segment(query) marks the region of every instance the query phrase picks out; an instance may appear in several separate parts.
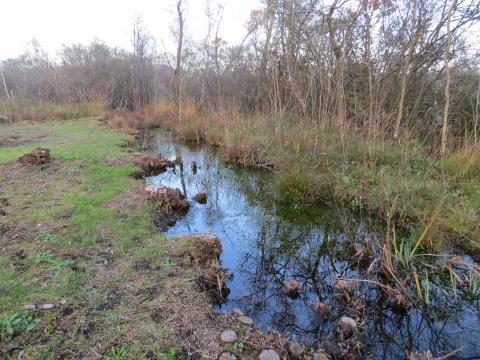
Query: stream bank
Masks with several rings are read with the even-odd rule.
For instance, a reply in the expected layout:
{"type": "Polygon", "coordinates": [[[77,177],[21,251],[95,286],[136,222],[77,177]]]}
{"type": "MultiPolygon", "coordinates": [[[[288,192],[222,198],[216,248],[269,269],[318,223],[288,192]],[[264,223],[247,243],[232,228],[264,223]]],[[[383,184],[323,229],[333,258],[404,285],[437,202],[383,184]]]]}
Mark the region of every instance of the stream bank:
{"type": "MultiPolygon", "coordinates": [[[[190,200],[190,211],[166,231],[167,236],[173,237],[210,231],[222,240],[224,251],[221,257],[222,265],[234,275],[228,283],[229,295],[215,306],[221,312],[229,312],[238,307],[263,330],[273,328],[308,346],[321,347],[334,357],[341,357],[344,350],[359,349],[360,358],[367,355],[380,359],[404,359],[409,352],[430,350],[434,355],[441,356],[462,348],[453,358],[473,358],[480,355],[480,346],[476,341],[479,335],[480,314],[478,298],[471,298],[458,287],[453,293],[448,281],[442,273],[421,278],[421,288],[429,287],[428,293],[415,294],[416,279],[404,277],[400,286],[386,269],[382,252],[385,230],[383,225],[343,210],[326,207],[298,207],[279,198],[267,173],[225,167],[215,152],[205,147],[177,143],[171,133],[160,131],[153,143],[153,151],[170,160],[181,157],[184,163],[183,170],[170,169],[160,175],[147,177],[147,185],[162,185],[180,189],[188,199],[204,190],[208,195],[207,204],[199,204],[190,200]],[[337,330],[342,317],[350,317],[358,325],[354,337],[346,337],[337,330]],[[294,293],[287,288],[293,284],[297,289],[294,293]],[[416,297],[423,295],[429,298],[419,301],[416,297]],[[400,292],[401,287],[409,291],[400,292]]],[[[467,264],[466,271],[472,271],[477,265],[471,257],[458,257],[458,264],[467,264]]],[[[450,267],[453,259],[447,258],[450,267]]]]}

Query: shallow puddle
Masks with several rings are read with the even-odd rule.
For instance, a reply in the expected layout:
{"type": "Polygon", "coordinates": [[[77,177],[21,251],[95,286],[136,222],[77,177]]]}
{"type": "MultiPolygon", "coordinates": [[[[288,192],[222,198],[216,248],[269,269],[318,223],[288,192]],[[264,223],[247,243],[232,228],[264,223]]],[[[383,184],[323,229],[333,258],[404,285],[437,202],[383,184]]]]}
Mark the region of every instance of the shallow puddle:
{"type": "MultiPolygon", "coordinates": [[[[441,356],[461,348],[451,359],[480,359],[480,304],[478,300],[465,301],[455,300],[450,292],[438,290],[430,294],[429,305],[402,312],[395,311],[375,284],[363,281],[349,282],[350,287],[355,286],[351,299],[340,297],[335,287],[338,277],[349,279],[365,279],[366,271],[371,271],[375,264],[360,262],[354,255],[370,243],[380,244],[385,230],[368,221],[330,208],[303,209],[281,202],[276,195],[268,174],[244,170],[235,170],[222,165],[216,155],[208,149],[175,143],[168,132],[160,132],[153,145],[154,151],[169,159],[182,156],[185,170],[168,171],[160,175],[147,178],[147,184],[160,184],[177,188],[186,193],[191,205],[189,212],[165,233],[169,236],[183,235],[210,231],[221,239],[224,249],[221,259],[223,266],[234,274],[228,285],[230,292],[226,303],[217,306],[222,312],[239,308],[263,330],[270,328],[283,332],[310,346],[318,347],[335,329],[341,316],[349,316],[360,320],[358,340],[363,343],[364,349],[359,358],[388,359],[405,359],[409,351],[430,351],[436,356],[441,356]],[[286,295],[284,284],[294,278],[300,285],[298,297],[286,295]],[[312,309],[312,302],[327,303],[330,309],[327,317],[312,309]],[[190,199],[201,190],[208,193],[207,203],[203,206],[190,199]],[[199,165],[196,172],[190,167],[193,160],[199,165]]],[[[328,344],[332,353],[336,352],[336,339],[328,344]]]]}

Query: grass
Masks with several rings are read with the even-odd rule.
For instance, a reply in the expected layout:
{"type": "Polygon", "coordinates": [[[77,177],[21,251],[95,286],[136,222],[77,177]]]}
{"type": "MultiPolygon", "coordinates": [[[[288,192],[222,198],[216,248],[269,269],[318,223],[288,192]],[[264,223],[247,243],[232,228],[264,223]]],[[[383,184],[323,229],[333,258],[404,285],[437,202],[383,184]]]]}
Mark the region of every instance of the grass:
{"type": "MultiPolygon", "coordinates": [[[[8,198],[7,216],[0,217],[0,242],[2,246],[0,257],[0,358],[5,359],[23,357],[33,359],[76,358],[135,359],[177,359],[197,355],[215,358],[223,349],[216,339],[225,328],[239,329],[241,324],[212,310],[208,296],[198,289],[194,280],[199,274],[182,255],[191,238],[186,239],[178,249],[176,243],[170,242],[152,225],[152,210],[141,194],[141,183],[129,175],[139,170],[133,165],[133,156],[121,145],[132,142],[132,137],[112,130],[91,119],[73,119],[66,121],[18,122],[0,127],[0,169],[2,184],[0,198],[8,198]],[[23,166],[16,161],[17,157],[39,146],[49,148],[54,161],[41,167],[23,166]],[[53,304],[53,309],[40,309],[43,304],[53,304]],[[25,305],[36,305],[36,310],[26,309],[25,305]]],[[[268,339],[255,332],[253,344],[239,350],[244,358],[253,357],[262,346],[275,346],[279,339],[268,339]]]]}
{"type": "Polygon", "coordinates": [[[342,137],[335,128],[324,127],[287,116],[276,118],[268,115],[254,114],[245,115],[235,111],[220,113],[208,113],[190,109],[179,123],[171,104],[156,104],[156,116],[163,125],[175,132],[181,141],[202,141],[219,147],[219,152],[227,163],[247,167],[255,167],[272,171],[279,192],[285,199],[301,204],[314,204],[325,203],[346,206],[357,211],[364,211],[381,219],[391,216],[396,226],[407,230],[412,234],[419,233],[439,208],[439,213],[427,241],[422,242],[423,248],[437,251],[452,245],[468,252],[480,252],[480,184],[480,148],[470,145],[451,153],[441,161],[431,156],[426,146],[415,140],[409,140],[401,144],[389,141],[387,136],[379,133],[374,137],[365,135],[360,131],[351,130],[342,137]]]}
{"type": "MultiPolygon", "coordinates": [[[[73,306],[79,301],[89,301],[91,283],[99,266],[95,263],[102,258],[94,254],[105,247],[105,238],[109,239],[108,245],[112,253],[119,257],[135,248],[149,236],[159,240],[151,225],[148,206],[140,204],[132,208],[133,212],[121,212],[115,202],[118,198],[129,194],[139,185],[129,175],[136,170],[120,146],[128,138],[107,128],[101,127],[91,120],[72,120],[68,122],[18,123],[0,129],[0,136],[5,138],[11,136],[29,138],[33,133],[37,136],[26,144],[0,149],[0,162],[8,179],[2,187],[2,196],[10,199],[9,214],[1,223],[2,228],[13,229],[18,222],[23,227],[3,239],[10,251],[0,258],[2,265],[0,272],[1,300],[1,320],[7,324],[2,326],[11,332],[13,322],[18,333],[31,331],[32,316],[36,315],[34,324],[45,326],[58,315],[38,313],[33,315],[25,312],[24,305],[31,304],[58,303],[63,299],[73,306]],[[31,168],[20,168],[15,162],[15,158],[37,146],[50,148],[55,161],[42,170],[31,168]]],[[[27,346],[28,351],[43,358],[50,357],[49,350],[27,346]]],[[[94,289],[93,297],[101,295],[103,288],[94,289]]],[[[118,283],[122,278],[114,276],[112,282],[118,283]]],[[[118,356],[121,351],[111,353],[118,356]]]]}
{"type": "Polygon", "coordinates": [[[63,120],[80,119],[85,117],[98,116],[104,114],[105,104],[100,102],[84,103],[60,103],[44,102],[36,100],[20,99],[4,100],[0,101],[0,118],[5,122],[14,122],[28,120],[40,121],[49,120],[63,120]]]}

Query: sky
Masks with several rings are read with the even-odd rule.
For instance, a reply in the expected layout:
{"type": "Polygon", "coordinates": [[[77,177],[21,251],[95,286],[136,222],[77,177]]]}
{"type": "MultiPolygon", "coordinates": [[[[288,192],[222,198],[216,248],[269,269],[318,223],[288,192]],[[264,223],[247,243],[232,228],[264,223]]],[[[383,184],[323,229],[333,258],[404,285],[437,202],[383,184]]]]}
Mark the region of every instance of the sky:
{"type": "MultiPolygon", "coordinates": [[[[0,59],[15,57],[24,52],[29,41],[36,39],[50,56],[55,56],[64,44],[80,43],[86,44],[97,38],[104,41],[111,46],[130,48],[132,24],[136,16],[141,16],[148,30],[156,39],[160,47],[163,41],[168,50],[174,49],[170,26],[174,18],[174,0],[19,0],[2,1],[0,28],[0,59]]],[[[245,32],[245,26],[252,10],[260,8],[260,0],[221,0],[225,7],[220,36],[228,42],[233,43],[240,41],[245,32]]],[[[195,39],[204,39],[208,23],[205,13],[207,0],[185,0],[187,35],[195,39]]],[[[210,0],[213,5],[219,0],[210,0]]]]}

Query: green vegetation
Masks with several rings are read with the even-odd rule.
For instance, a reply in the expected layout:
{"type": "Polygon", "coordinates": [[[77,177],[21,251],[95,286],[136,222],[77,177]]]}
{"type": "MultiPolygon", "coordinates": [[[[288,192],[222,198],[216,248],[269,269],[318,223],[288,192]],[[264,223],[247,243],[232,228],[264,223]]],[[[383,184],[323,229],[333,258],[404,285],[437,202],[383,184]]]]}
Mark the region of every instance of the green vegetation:
{"type": "Polygon", "coordinates": [[[29,332],[35,329],[36,325],[42,321],[35,318],[31,315],[25,314],[13,313],[9,315],[5,315],[0,318],[0,334],[4,337],[13,337],[15,333],[24,332],[29,332]]]}
{"type": "MultiPolygon", "coordinates": [[[[62,301],[72,308],[79,308],[78,319],[67,325],[68,332],[81,331],[79,319],[91,317],[88,308],[95,308],[102,299],[107,303],[114,301],[107,296],[109,289],[119,287],[128,280],[121,270],[98,278],[99,273],[105,272],[107,261],[128,262],[127,254],[133,251],[142,260],[143,242],[148,238],[149,256],[162,253],[161,236],[155,233],[151,225],[148,206],[132,193],[138,183],[129,175],[137,169],[129,162],[129,156],[120,146],[128,137],[98,125],[92,120],[73,120],[68,122],[18,123],[0,128],[0,138],[7,139],[12,136],[27,141],[16,146],[2,147],[0,151],[0,165],[5,178],[2,183],[1,196],[9,199],[8,215],[0,220],[1,240],[9,249],[0,256],[0,319],[2,338],[0,344],[15,336],[33,357],[49,358],[60,338],[55,334],[60,325],[62,301]],[[54,161],[40,169],[17,166],[16,158],[38,146],[50,148],[54,161]],[[29,337],[23,336],[37,328],[52,330],[45,345],[28,347],[29,337]],[[27,312],[23,307],[29,305],[54,304],[54,310],[27,312]],[[123,208],[122,199],[130,205],[128,209],[123,208]],[[128,202],[130,196],[136,200],[128,202]]],[[[116,310],[108,307],[93,315],[93,320],[118,326],[120,319],[116,310]]],[[[78,341],[73,338],[64,346],[79,350],[90,340],[81,337],[78,341]]],[[[124,347],[113,347],[108,357],[114,359],[126,358],[124,347]]],[[[116,335],[98,328],[97,340],[116,335]]],[[[138,346],[134,352],[141,352],[142,344],[138,346]]]]}
{"type": "MultiPolygon", "coordinates": [[[[91,119],[82,119],[59,122],[19,122],[0,127],[0,171],[2,183],[0,205],[7,215],[0,217],[0,240],[2,247],[0,258],[0,358],[17,359],[20,352],[27,358],[37,359],[64,358],[149,359],[177,359],[192,353],[219,354],[218,345],[210,339],[217,337],[218,325],[238,329],[238,324],[228,324],[228,319],[213,312],[207,295],[200,292],[194,280],[198,275],[191,264],[183,259],[183,251],[196,242],[191,238],[169,243],[152,223],[152,208],[144,199],[140,183],[130,175],[139,170],[133,165],[133,157],[122,145],[133,138],[110,129],[91,119]],[[37,147],[49,148],[54,161],[40,166],[19,164],[15,159],[37,147]],[[195,335],[182,330],[196,327],[204,330],[195,335]]],[[[239,350],[248,357],[269,341],[256,339],[256,346],[246,346],[239,350]]]]}

